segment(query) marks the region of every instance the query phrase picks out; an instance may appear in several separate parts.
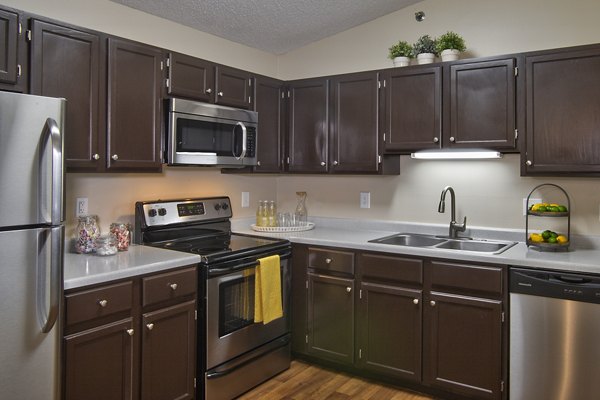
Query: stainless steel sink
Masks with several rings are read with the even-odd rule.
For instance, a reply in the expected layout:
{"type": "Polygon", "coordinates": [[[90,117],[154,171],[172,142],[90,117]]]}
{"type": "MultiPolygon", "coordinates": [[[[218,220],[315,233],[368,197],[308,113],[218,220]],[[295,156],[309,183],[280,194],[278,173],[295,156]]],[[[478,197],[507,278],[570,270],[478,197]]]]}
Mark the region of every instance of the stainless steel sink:
{"type": "Polygon", "coordinates": [[[473,252],[499,254],[516,244],[516,242],[468,238],[447,238],[431,235],[408,233],[400,233],[368,241],[374,243],[387,244],[401,246],[425,248],[449,250],[468,252],[473,252]]]}

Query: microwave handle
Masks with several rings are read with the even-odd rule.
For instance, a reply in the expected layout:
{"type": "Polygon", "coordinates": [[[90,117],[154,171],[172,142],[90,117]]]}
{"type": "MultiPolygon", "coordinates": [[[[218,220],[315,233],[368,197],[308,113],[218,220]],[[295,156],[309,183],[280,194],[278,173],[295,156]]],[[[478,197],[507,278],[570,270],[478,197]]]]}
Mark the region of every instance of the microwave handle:
{"type": "MultiPolygon", "coordinates": [[[[241,122],[236,122],[236,127],[240,126],[242,130],[242,151],[239,157],[234,154],[235,158],[238,160],[242,159],[245,157],[247,150],[247,129],[245,125],[241,122]]],[[[234,136],[234,140],[231,142],[235,143],[235,128],[233,129],[232,135],[234,136]]]]}

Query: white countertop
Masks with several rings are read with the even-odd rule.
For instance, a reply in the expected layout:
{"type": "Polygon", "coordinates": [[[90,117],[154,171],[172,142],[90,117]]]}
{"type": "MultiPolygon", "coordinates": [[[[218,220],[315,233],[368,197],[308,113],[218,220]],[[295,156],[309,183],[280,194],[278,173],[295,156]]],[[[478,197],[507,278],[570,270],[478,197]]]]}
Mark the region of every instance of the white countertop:
{"type": "Polygon", "coordinates": [[[600,274],[600,246],[598,246],[598,238],[578,238],[573,236],[571,240],[572,244],[568,252],[541,252],[530,248],[523,242],[524,232],[516,230],[503,230],[479,228],[471,228],[463,235],[478,238],[518,241],[516,245],[497,255],[478,252],[470,252],[451,250],[390,245],[386,244],[369,243],[370,240],[401,232],[443,234],[447,234],[448,226],[375,221],[327,218],[312,218],[311,221],[316,223],[314,230],[281,234],[255,232],[251,229],[252,219],[236,220],[233,224],[233,232],[290,239],[292,243],[308,244],[400,254],[463,261],[480,262],[575,272],[600,274]]]}
{"type": "Polygon", "coordinates": [[[66,290],[136,276],[199,263],[201,259],[199,255],[139,245],[131,245],[127,251],[119,252],[115,255],[109,256],[86,255],[66,252],[64,262],[64,289],[66,290]]]}

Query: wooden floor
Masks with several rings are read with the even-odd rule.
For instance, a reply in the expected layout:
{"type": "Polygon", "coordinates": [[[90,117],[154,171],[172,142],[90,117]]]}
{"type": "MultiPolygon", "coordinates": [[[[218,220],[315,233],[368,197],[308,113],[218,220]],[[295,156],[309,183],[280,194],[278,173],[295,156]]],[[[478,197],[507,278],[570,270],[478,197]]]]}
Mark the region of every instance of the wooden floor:
{"type": "Polygon", "coordinates": [[[293,359],[290,369],[285,371],[240,397],[239,400],[278,400],[317,399],[340,400],[346,399],[369,400],[433,400],[432,398],[412,392],[402,390],[389,386],[309,364],[293,359]]]}

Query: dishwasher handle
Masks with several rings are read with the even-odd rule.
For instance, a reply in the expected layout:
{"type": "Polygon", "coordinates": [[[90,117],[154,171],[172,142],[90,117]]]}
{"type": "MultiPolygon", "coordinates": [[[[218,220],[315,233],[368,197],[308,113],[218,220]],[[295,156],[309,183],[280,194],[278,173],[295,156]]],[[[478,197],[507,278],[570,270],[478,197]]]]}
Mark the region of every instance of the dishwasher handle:
{"type": "Polygon", "coordinates": [[[567,273],[545,270],[533,270],[517,268],[510,268],[510,292],[514,293],[579,301],[600,304],[600,277],[598,276],[574,273],[567,273]]]}

